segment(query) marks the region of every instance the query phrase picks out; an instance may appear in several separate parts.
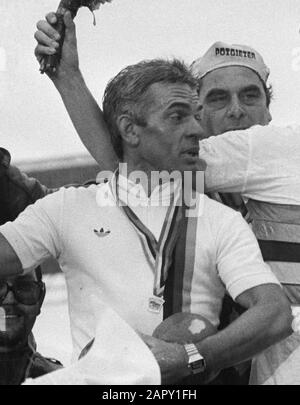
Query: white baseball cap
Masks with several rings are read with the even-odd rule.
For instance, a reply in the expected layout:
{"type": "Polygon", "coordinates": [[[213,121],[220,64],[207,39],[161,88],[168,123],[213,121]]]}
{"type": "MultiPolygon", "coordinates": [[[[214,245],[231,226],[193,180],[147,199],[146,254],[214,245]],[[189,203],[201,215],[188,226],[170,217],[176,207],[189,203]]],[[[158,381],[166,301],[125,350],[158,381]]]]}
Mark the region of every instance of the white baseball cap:
{"type": "Polygon", "coordinates": [[[234,66],[244,66],[254,71],[265,84],[267,80],[270,72],[268,67],[266,66],[262,57],[255,49],[245,45],[232,44],[232,45],[221,42],[215,42],[204,55],[193,62],[191,66],[192,73],[199,79],[203,78],[207,74],[212,71],[223,67],[234,66]]]}

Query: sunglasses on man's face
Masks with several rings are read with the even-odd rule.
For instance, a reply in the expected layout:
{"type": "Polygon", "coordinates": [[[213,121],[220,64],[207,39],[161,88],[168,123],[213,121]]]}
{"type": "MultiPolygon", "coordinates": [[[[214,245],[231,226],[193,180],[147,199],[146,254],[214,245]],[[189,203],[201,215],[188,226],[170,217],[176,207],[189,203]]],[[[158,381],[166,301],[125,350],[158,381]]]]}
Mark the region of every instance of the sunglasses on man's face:
{"type": "Polygon", "coordinates": [[[40,281],[30,281],[16,280],[11,286],[5,281],[0,280],[0,305],[4,301],[9,291],[12,291],[16,300],[20,303],[26,305],[33,305],[37,304],[40,299],[45,288],[45,284],[40,281]]]}

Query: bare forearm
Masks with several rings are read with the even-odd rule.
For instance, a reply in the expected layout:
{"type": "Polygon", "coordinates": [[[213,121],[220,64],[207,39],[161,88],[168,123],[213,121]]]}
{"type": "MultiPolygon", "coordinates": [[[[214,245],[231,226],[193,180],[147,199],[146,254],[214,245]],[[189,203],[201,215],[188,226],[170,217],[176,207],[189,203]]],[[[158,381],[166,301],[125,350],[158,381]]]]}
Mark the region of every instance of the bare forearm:
{"type": "Polygon", "coordinates": [[[83,143],[93,157],[99,165],[101,170],[115,170],[118,161],[112,146],[109,133],[104,122],[102,112],[96,101],[88,89],[79,70],[78,72],[53,81],[62,98],[66,108],[75,128],[83,143]]]}
{"type": "Polygon", "coordinates": [[[235,321],[226,328],[215,335],[209,337],[201,342],[197,343],[197,347],[206,360],[209,371],[217,371],[222,369],[239,363],[251,358],[271,345],[286,337],[292,332],[291,327],[292,318],[291,314],[287,314],[287,310],[279,311],[277,305],[271,303],[263,305],[255,306],[247,311],[235,321]]]}

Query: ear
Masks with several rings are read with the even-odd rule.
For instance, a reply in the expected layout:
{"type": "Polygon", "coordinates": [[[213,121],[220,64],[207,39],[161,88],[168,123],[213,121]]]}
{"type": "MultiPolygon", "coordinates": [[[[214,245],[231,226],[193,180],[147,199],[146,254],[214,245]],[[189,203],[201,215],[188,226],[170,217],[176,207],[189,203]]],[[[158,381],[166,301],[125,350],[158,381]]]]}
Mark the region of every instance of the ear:
{"type": "Polygon", "coordinates": [[[132,147],[136,147],[139,145],[140,139],[138,127],[131,116],[128,114],[123,114],[117,118],[117,124],[121,135],[123,140],[128,146],[132,147]]]}
{"type": "Polygon", "coordinates": [[[272,116],[268,108],[268,115],[267,116],[268,122],[269,124],[272,120],[272,116]]]}

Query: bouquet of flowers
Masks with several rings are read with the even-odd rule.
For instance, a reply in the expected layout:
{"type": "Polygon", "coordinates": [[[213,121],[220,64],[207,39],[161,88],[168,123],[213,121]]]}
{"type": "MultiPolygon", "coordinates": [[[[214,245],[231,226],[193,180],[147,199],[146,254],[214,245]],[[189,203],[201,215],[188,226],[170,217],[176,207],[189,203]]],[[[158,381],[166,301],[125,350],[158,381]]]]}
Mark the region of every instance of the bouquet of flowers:
{"type": "MultiPolygon", "coordinates": [[[[58,63],[59,63],[61,55],[61,49],[64,39],[64,27],[63,16],[66,11],[70,11],[73,19],[75,17],[80,7],[88,7],[92,12],[97,9],[99,9],[100,5],[107,2],[111,2],[113,0],[61,0],[58,7],[56,14],[58,20],[56,26],[57,31],[61,34],[60,45],[60,51],[56,55],[52,55],[44,57],[41,63],[41,67],[40,69],[41,73],[48,72],[46,73],[53,74],[55,71],[58,63]]],[[[94,22],[95,25],[95,19],[94,22]]]]}

